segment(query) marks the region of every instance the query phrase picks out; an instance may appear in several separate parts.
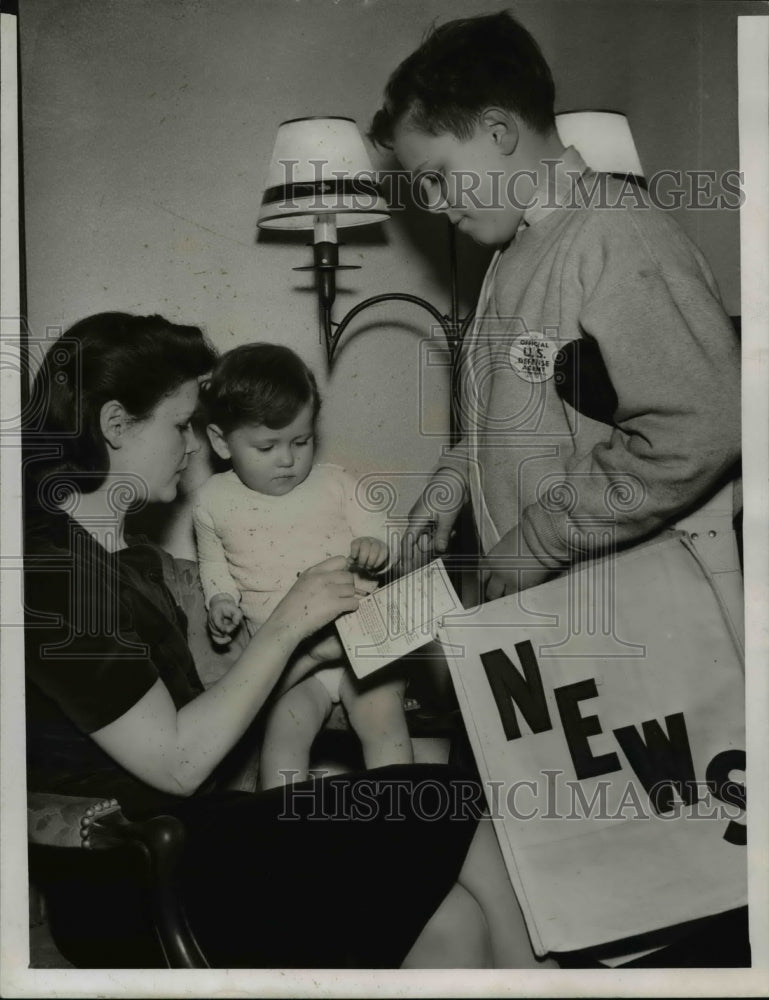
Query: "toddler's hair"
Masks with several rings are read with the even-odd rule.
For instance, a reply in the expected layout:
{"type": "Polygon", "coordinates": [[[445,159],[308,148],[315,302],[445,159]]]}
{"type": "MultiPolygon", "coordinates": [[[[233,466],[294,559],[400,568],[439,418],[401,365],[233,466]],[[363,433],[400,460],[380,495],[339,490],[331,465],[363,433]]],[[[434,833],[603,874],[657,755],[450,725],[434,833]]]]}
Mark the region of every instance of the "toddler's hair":
{"type": "Polygon", "coordinates": [[[314,374],[292,350],[284,346],[266,343],[253,343],[233,348],[221,358],[202,390],[202,398],[207,411],[208,421],[218,426],[224,435],[246,424],[264,425],[272,429],[279,429],[291,423],[303,407],[310,403],[315,421],[320,409],[320,399],[314,374]]]}
{"type": "Polygon", "coordinates": [[[552,74],[535,39],[508,11],[494,14],[453,20],[431,30],[421,45],[396,68],[386,84],[384,105],[374,116],[368,135],[377,145],[391,148],[395,127],[404,119],[415,129],[431,135],[451,134],[460,141],[470,138],[485,108],[500,107],[516,113],[532,128],[546,134],[554,125],[554,106],[555,92],[552,74]]]}

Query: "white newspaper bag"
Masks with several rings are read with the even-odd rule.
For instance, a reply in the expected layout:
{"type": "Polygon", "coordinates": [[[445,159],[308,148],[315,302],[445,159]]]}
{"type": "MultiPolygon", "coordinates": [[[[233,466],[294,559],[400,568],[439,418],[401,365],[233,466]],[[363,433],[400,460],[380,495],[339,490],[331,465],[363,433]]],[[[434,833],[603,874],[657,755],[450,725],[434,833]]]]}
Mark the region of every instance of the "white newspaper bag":
{"type": "MultiPolygon", "coordinates": [[[[604,945],[744,905],[747,893],[745,798],[744,675],[741,626],[730,613],[721,588],[686,532],[672,532],[657,541],[589,564],[545,585],[446,617],[439,631],[504,858],[524,912],[534,948],[540,954],[604,945]]],[[[734,584],[733,569],[722,578],[734,584]]]]}

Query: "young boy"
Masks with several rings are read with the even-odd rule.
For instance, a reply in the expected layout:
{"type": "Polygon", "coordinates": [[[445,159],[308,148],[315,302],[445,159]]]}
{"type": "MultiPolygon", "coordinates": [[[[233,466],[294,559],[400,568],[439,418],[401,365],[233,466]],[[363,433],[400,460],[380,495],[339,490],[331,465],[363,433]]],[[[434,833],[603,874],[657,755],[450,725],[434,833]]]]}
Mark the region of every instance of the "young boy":
{"type": "Polygon", "coordinates": [[[554,125],[554,87],[551,73],[534,39],[506,12],[442,24],[392,74],[369,134],[375,142],[393,149],[402,165],[421,181],[422,203],[442,213],[478,243],[498,248],[488,271],[472,329],[460,356],[463,438],[442,460],[434,476],[454,490],[454,509],[434,512],[422,500],[414,507],[403,553],[406,567],[428,550],[445,551],[453,522],[466,499],[471,500],[483,552],[489,599],[537,584],[598,551],[595,527],[612,520],[613,544],[627,546],[655,534],[692,512],[734,477],[740,450],[739,346],[705,259],[666,212],[651,207],[642,190],[589,170],[573,146],[564,150],[554,125]],[[572,356],[572,369],[557,369],[563,356],[572,356]],[[603,413],[594,401],[599,398],[613,400],[603,413]],[[590,385],[588,372],[600,371],[604,377],[590,385]]]}
{"type": "MultiPolygon", "coordinates": [[[[264,622],[302,571],[330,556],[347,553],[362,590],[369,592],[376,586],[375,574],[390,560],[382,519],[363,508],[355,495],[355,481],[335,465],[314,464],[315,431],[320,402],[314,375],[289,348],[268,344],[250,344],[233,349],[220,360],[203,394],[209,416],[208,437],[216,455],[232,463],[229,471],[212,476],[198,491],[193,512],[201,579],[209,615],[209,627],[215,641],[227,642],[244,620],[251,633],[264,622]]],[[[336,703],[341,701],[362,744],[366,767],[412,762],[412,750],[403,707],[404,681],[391,679],[362,688],[348,669],[341,665],[323,667],[286,691],[276,703],[267,720],[260,764],[260,785],[266,788],[307,777],[311,744],[336,703]]]]}
{"type": "MultiPolygon", "coordinates": [[[[554,80],[534,39],[506,12],[440,25],[392,74],[369,134],[377,144],[390,148],[420,186],[420,203],[447,216],[458,229],[479,243],[497,248],[482,288],[475,323],[459,354],[462,441],[443,456],[424,495],[412,510],[401,554],[406,568],[432,551],[444,552],[459,509],[470,499],[480,539],[487,598],[496,598],[539,583],[610,546],[630,546],[683,521],[696,525],[706,504],[709,530],[699,531],[703,554],[735,565],[730,502],[740,451],[739,345],[705,260],[668,214],[652,206],[641,188],[591,172],[573,147],[564,149],[554,125],[554,80]],[[432,510],[427,498],[438,482],[453,491],[454,503],[432,510]],[[710,515],[724,497],[724,517],[710,515]]],[[[651,965],[738,964],[746,956],[746,939],[738,919],[730,942],[716,933],[722,953],[694,940],[638,963],[651,965]]],[[[731,609],[740,616],[738,596],[731,609]]]]}

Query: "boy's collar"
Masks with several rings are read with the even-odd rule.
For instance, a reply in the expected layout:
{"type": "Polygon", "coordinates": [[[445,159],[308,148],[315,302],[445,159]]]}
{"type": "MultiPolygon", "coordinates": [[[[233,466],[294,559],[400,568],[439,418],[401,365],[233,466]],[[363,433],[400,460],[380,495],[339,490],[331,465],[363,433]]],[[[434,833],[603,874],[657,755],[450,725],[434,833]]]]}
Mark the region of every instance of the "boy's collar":
{"type": "Polygon", "coordinates": [[[573,190],[575,182],[589,168],[575,147],[569,145],[560,157],[542,161],[545,171],[544,177],[535,190],[531,204],[524,212],[522,222],[524,228],[536,224],[558,208],[567,204],[574,204],[573,190]]]}

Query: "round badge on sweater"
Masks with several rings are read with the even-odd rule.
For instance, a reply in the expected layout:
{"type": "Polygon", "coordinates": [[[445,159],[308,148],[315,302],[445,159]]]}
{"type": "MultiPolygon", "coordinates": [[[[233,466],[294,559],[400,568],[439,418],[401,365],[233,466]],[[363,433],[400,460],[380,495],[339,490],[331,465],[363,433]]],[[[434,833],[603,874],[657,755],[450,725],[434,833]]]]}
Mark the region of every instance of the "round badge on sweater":
{"type": "Polygon", "coordinates": [[[540,383],[551,379],[555,372],[555,359],[560,347],[556,340],[540,332],[525,332],[513,342],[509,350],[510,365],[520,378],[530,383],[540,383]]]}

